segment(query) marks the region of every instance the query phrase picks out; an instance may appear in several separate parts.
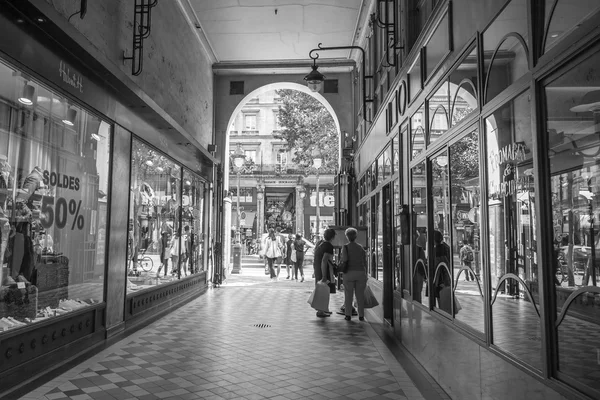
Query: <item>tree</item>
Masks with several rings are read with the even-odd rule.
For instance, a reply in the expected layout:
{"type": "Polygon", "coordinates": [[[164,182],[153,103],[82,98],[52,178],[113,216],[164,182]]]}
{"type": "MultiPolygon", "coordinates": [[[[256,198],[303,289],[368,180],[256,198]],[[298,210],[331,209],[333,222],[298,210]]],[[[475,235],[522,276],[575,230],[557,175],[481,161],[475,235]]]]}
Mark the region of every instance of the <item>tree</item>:
{"type": "Polygon", "coordinates": [[[339,141],[333,118],[324,106],[312,96],[299,91],[288,89],[275,91],[280,96],[282,103],[279,109],[278,120],[281,130],[274,136],[287,142],[286,149],[293,154],[292,161],[303,169],[307,173],[314,173],[313,158],[315,151],[320,151],[323,158],[323,162],[320,172],[334,173],[338,166],[339,141]]]}

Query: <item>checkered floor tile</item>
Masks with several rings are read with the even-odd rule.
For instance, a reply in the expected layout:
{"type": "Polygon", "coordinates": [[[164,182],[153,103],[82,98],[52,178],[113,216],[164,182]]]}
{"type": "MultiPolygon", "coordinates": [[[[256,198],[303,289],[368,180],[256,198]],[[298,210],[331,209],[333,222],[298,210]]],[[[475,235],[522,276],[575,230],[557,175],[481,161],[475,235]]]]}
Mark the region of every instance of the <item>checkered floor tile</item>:
{"type": "MultiPolygon", "coordinates": [[[[286,280],[270,283],[268,277],[257,275],[231,277],[225,285],[212,289],[197,299],[96,355],[50,382],[25,395],[22,399],[246,399],[400,399],[421,400],[423,396],[368,323],[354,319],[349,322],[336,313],[325,319],[318,318],[306,302],[314,283],[310,278],[304,283],[286,280]]],[[[343,293],[332,295],[331,310],[339,309],[343,301],[343,293]]]]}

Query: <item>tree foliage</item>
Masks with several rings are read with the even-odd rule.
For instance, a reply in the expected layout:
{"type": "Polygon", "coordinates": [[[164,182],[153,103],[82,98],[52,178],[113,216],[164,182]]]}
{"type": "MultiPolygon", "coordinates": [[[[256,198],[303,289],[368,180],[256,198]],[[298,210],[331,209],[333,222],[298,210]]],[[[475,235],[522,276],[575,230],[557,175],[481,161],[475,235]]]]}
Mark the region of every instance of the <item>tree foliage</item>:
{"type": "Polygon", "coordinates": [[[338,166],[339,139],[332,116],[322,104],[312,96],[299,91],[288,89],[275,91],[281,97],[282,103],[279,109],[278,120],[281,130],[274,136],[287,142],[286,149],[293,154],[292,161],[303,169],[307,173],[314,173],[313,159],[316,152],[320,151],[323,161],[320,171],[332,173],[336,171],[338,166]]]}

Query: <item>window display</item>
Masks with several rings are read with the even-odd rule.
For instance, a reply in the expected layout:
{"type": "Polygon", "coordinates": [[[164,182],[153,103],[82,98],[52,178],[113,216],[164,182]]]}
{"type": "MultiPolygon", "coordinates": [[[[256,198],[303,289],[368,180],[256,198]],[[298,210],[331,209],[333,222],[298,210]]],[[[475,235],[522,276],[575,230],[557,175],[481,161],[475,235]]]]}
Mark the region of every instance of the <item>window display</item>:
{"type": "Polygon", "coordinates": [[[161,153],[140,141],[134,139],[132,145],[131,184],[130,196],[128,254],[128,290],[136,290],[170,281],[179,277],[180,245],[179,218],[181,207],[180,197],[182,168],[161,153]]]}
{"type": "Polygon", "coordinates": [[[204,183],[197,175],[185,169],[162,153],[134,138],[132,145],[130,208],[128,252],[128,291],[135,291],[165,283],[204,271],[201,254],[203,239],[204,183]]]}
{"type": "Polygon", "coordinates": [[[56,316],[103,301],[104,286],[110,139],[111,129],[109,124],[101,120],[17,70],[0,62],[0,262],[0,332],[56,316]]]}

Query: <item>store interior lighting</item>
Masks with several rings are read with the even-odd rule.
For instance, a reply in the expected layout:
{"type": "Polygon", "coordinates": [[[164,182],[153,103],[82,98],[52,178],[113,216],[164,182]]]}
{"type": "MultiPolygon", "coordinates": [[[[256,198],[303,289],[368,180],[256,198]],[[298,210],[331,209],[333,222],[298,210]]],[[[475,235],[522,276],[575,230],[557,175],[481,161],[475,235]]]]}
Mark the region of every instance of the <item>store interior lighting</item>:
{"type": "Polygon", "coordinates": [[[72,108],[68,108],[66,115],[66,117],[61,121],[65,124],[69,126],[74,126],[75,121],[77,113],[77,111],[76,110],[72,108]]]}
{"type": "Polygon", "coordinates": [[[22,96],[18,98],[18,101],[23,104],[29,106],[33,104],[33,98],[35,91],[35,87],[29,84],[25,84],[23,91],[22,96]]]}

